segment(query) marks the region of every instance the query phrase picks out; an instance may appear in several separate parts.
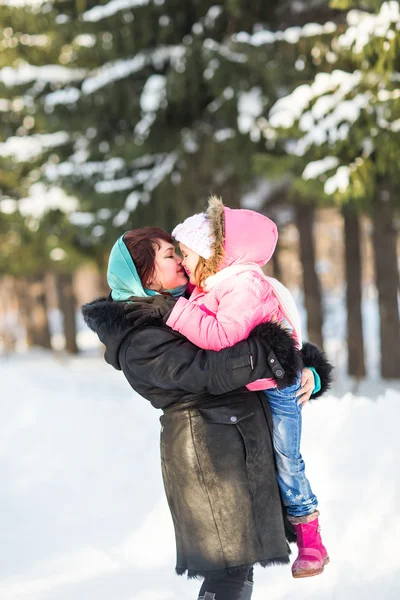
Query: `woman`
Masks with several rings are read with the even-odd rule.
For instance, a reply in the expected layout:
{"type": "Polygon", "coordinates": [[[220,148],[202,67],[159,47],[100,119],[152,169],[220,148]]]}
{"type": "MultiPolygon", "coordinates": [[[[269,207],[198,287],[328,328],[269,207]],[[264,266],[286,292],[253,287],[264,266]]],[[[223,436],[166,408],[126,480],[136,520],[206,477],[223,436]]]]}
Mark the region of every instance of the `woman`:
{"type": "MultiPolygon", "coordinates": [[[[83,307],[84,320],[106,346],[105,360],[124,374],[133,389],[163,411],[161,418],[161,456],[164,485],[175,528],[177,551],[176,573],[205,577],[197,600],[249,600],[252,592],[252,566],[258,563],[264,566],[289,562],[281,504],[276,481],[272,447],[270,413],[261,393],[247,391],[244,385],[261,378],[274,377],[278,384],[287,385],[294,380],[303,360],[306,365],[308,359],[297,352],[289,334],[275,323],[260,324],[248,339],[220,352],[200,350],[164,324],[166,309],[172,309],[174,298],[183,294],[188,281],[175,252],[173,239],[158,227],[128,231],[114,245],[109,259],[108,279],[112,298],[97,300],[83,307]]],[[[301,393],[309,396],[314,387],[313,373],[305,368],[301,393]]],[[[309,346],[319,361],[325,358],[309,346]]]]}

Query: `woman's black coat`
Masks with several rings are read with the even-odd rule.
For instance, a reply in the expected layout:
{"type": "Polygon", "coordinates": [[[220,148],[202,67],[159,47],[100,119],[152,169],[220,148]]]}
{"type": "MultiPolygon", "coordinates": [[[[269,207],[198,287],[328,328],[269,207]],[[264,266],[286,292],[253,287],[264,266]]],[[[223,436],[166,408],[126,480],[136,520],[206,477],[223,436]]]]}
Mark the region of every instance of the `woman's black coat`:
{"type": "Polygon", "coordinates": [[[271,377],[281,368],[286,384],[295,378],[302,365],[289,334],[275,324],[269,323],[258,326],[257,335],[219,352],[200,350],[179,334],[164,326],[148,324],[139,328],[127,319],[123,304],[103,299],[84,306],[82,312],[89,327],[96,332],[106,347],[105,358],[109,364],[122,371],[134,390],[164,412],[161,418],[161,456],[164,485],[175,528],[177,555],[176,572],[193,576],[213,573],[217,575],[259,563],[263,565],[289,562],[281,504],[275,474],[269,409],[262,392],[249,392],[244,385],[257,379],[271,377]],[[272,356],[274,371],[268,366],[272,356]]]}

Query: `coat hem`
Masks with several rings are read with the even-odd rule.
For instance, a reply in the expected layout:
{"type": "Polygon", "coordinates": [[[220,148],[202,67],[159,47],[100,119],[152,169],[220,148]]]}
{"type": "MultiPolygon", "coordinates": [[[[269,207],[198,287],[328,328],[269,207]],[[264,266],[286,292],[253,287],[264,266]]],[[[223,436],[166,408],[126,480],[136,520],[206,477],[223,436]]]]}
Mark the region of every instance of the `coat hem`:
{"type": "Polygon", "coordinates": [[[265,559],[251,563],[233,567],[226,567],[225,569],[213,570],[193,570],[184,568],[176,567],[176,574],[181,576],[187,573],[187,578],[192,579],[210,577],[213,579],[219,579],[237,571],[248,570],[256,565],[260,565],[263,567],[275,566],[287,564],[290,562],[289,556],[287,556],[265,559]]]}

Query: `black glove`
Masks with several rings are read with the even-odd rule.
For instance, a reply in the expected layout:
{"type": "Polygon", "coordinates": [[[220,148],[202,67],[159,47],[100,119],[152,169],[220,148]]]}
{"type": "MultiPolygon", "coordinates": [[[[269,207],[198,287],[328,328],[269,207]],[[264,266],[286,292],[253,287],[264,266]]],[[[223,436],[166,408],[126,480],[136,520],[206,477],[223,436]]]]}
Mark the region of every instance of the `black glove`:
{"type": "Polygon", "coordinates": [[[155,323],[160,324],[165,323],[174,306],[175,306],[176,301],[172,296],[162,295],[157,295],[150,297],[132,297],[129,302],[133,302],[125,305],[126,317],[137,326],[147,323],[155,323]]]}

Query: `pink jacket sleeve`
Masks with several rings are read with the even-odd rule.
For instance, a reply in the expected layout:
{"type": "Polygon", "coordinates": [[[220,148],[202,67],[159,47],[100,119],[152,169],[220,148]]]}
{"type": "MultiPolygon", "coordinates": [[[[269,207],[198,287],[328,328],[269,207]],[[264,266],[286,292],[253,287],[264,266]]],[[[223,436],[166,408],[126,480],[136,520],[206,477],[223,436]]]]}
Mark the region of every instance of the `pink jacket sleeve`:
{"type": "Polygon", "coordinates": [[[247,278],[241,278],[240,285],[224,285],[218,297],[218,310],[216,315],[211,314],[204,308],[184,298],[178,300],[167,321],[168,326],[182,334],[199,348],[217,351],[233,345],[247,338],[254,327],[260,323],[271,319],[278,309],[278,303],[270,286],[255,284],[247,278]]]}

